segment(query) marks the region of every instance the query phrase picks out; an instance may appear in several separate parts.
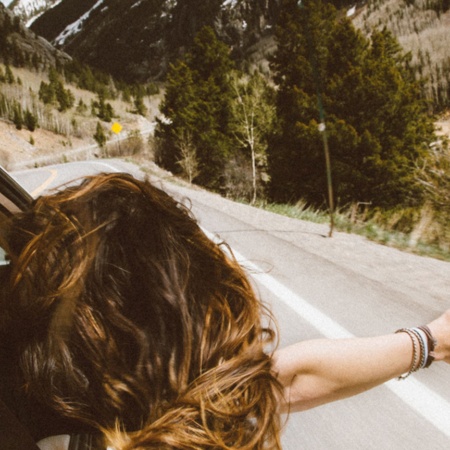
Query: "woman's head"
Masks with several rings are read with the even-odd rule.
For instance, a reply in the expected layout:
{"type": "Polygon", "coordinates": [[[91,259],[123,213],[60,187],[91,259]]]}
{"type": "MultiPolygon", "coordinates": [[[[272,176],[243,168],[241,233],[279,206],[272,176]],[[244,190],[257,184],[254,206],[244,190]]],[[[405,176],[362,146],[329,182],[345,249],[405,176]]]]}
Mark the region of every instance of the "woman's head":
{"type": "Polygon", "coordinates": [[[113,429],[116,423],[129,432],[129,448],[263,448],[265,442],[273,447],[277,432],[275,396],[276,382],[270,370],[270,359],[262,350],[274,336],[261,325],[262,308],[239,265],[224,255],[220,247],[209,240],[187,210],[167,194],[148,183],[139,181],[126,174],[105,174],[88,178],[80,185],[36,200],[31,210],[14,217],[9,230],[8,241],[12,262],[11,284],[3,325],[20,352],[20,362],[30,393],[66,415],[102,429],[113,429]]]}

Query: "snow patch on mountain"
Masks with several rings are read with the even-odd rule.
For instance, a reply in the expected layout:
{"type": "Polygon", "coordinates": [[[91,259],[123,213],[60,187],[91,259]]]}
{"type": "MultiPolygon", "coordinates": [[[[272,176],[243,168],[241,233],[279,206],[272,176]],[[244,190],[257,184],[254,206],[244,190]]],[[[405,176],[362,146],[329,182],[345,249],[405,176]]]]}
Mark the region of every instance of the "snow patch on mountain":
{"type": "Polygon", "coordinates": [[[64,0],[20,0],[11,3],[12,11],[14,14],[20,17],[25,21],[27,26],[30,26],[33,21],[35,20],[47,10],[52,8],[64,0]]]}
{"type": "Polygon", "coordinates": [[[84,14],[78,19],[74,22],[70,24],[55,38],[54,43],[61,46],[65,43],[68,38],[78,33],[83,27],[84,23],[91,13],[91,12],[97,8],[102,4],[104,0],[98,0],[91,9],[84,14]]]}
{"type": "Polygon", "coordinates": [[[346,16],[349,17],[353,16],[355,14],[356,10],[356,5],[352,7],[347,11],[346,16]]]}
{"type": "Polygon", "coordinates": [[[237,0],[225,0],[222,4],[222,8],[227,7],[234,8],[236,6],[237,2],[237,0]]]}

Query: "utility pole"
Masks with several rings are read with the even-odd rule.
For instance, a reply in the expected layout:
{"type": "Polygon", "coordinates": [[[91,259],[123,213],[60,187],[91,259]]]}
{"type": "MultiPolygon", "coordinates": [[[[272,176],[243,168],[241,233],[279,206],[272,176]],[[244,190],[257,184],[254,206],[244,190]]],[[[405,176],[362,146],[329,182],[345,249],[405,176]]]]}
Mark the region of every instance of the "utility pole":
{"type": "MultiPolygon", "coordinates": [[[[323,107],[321,90],[321,86],[315,53],[315,50],[309,36],[309,30],[307,30],[307,36],[311,58],[311,63],[316,86],[319,115],[320,122],[319,125],[319,131],[322,133],[326,169],[328,193],[328,204],[330,219],[330,227],[328,237],[332,237],[334,228],[334,199],[330,155],[329,151],[328,140],[325,117],[325,112],[323,107]]],[[[302,0],[298,0],[297,5],[301,9],[305,8],[304,7],[302,0]]]]}

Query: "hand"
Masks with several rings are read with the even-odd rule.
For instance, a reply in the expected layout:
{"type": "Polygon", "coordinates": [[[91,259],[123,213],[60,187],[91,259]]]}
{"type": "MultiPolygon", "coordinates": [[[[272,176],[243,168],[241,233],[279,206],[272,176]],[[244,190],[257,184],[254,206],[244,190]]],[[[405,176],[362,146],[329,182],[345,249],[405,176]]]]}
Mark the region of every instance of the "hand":
{"type": "Polygon", "coordinates": [[[428,325],[433,336],[437,340],[437,344],[435,350],[432,354],[435,358],[436,361],[444,361],[450,364],[450,309],[445,312],[439,317],[428,325]]]}

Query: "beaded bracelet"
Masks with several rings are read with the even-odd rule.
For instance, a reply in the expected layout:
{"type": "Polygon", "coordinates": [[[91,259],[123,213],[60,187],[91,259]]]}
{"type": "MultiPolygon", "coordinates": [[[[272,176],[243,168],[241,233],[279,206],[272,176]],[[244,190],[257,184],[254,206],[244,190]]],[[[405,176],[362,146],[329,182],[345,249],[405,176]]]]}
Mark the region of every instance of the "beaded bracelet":
{"type": "Polygon", "coordinates": [[[435,349],[437,342],[428,326],[421,326],[416,328],[403,328],[396,331],[396,333],[404,332],[408,334],[413,344],[413,356],[411,365],[408,372],[398,377],[399,380],[403,380],[413,373],[422,368],[428,368],[434,360],[432,353],[435,349]]]}
{"type": "Polygon", "coordinates": [[[417,328],[413,328],[410,330],[414,333],[418,340],[420,348],[420,354],[419,363],[417,369],[417,370],[423,368],[424,368],[425,365],[428,357],[428,347],[426,339],[427,338],[422,335],[423,332],[417,328]]]}
{"type": "Polygon", "coordinates": [[[398,333],[403,332],[409,335],[413,345],[413,357],[411,365],[407,373],[399,376],[397,380],[403,380],[413,373],[418,370],[417,364],[418,358],[417,346],[415,338],[415,334],[413,333],[411,329],[405,328],[403,328],[398,330],[394,333],[398,333]]]}

